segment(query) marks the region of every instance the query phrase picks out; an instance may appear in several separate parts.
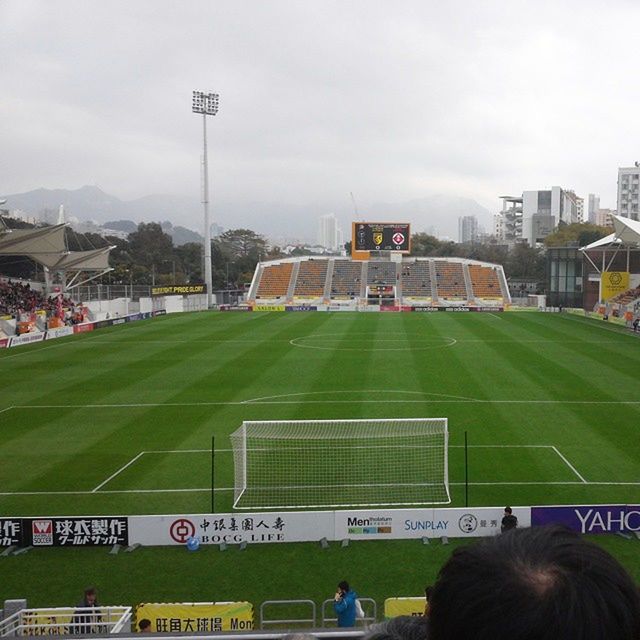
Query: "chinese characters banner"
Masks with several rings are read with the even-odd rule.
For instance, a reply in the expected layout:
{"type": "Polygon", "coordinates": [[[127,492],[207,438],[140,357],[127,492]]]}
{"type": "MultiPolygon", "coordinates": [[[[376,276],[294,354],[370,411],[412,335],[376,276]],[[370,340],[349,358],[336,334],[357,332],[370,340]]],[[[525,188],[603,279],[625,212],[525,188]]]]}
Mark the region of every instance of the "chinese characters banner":
{"type": "Polygon", "coordinates": [[[116,544],[129,545],[128,526],[128,518],[123,517],[46,518],[22,519],[23,545],[46,546],[110,546],[116,544]]]}
{"type": "Polygon", "coordinates": [[[143,619],[150,619],[152,632],[163,633],[231,631],[253,629],[253,605],[248,602],[226,602],[224,603],[147,603],[138,605],[136,609],[136,623],[143,619]]]}
{"type": "Polygon", "coordinates": [[[170,516],[133,516],[129,518],[129,536],[131,543],[140,543],[144,545],[184,545],[190,537],[198,538],[201,544],[273,543],[318,540],[322,538],[334,539],[334,513],[328,512],[317,512],[245,513],[227,514],[170,516]]]}

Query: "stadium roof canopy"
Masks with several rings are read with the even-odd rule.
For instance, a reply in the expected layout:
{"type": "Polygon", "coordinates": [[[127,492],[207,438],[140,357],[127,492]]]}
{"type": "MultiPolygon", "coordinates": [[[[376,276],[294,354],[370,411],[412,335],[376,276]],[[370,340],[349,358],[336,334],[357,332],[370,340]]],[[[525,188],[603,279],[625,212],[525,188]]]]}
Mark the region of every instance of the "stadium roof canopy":
{"type": "MultiPolygon", "coordinates": [[[[81,272],[94,272],[92,276],[83,282],[93,279],[111,270],[108,262],[111,246],[85,251],[72,252],[67,249],[65,239],[65,223],[53,226],[30,229],[10,229],[0,234],[0,255],[25,255],[51,271],[73,272],[75,280],[81,272]]],[[[71,288],[72,282],[66,284],[66,289],[71,288]]],[[[77,286],[83,283],[77,283],[72,286],[77,286]]]]}
{"type": "Polygon", "coordinates": [[[595,249],[602,249],[606,247],[619,248],[625,247],[637,249],[640,248],[640,222],[619,216],[612,216],[614,225],[614,233],[609,235],[581,248],[581,251],[587,251],[595,249]]]}
{"type": "Polygon", "coordinates": [[[621,250],[626,252],[627,260],[627,265],[626,270],[629,271],[630,252],[640,250],[640,222],[636,221],[613,214],[614,233],[600,239],[580,248],[580,250],[595,269],[599,273],[609,270],[616,256],[621,250]],[[599,265],[594,262],[596,259],[593,253],[601,251],[601,264],[599,265]],[[607,254],[608,250],[613,252],[608,258],[607,254]],[[588,253],[592,252],[592,258],[588,253]]]}
{"type": "Polygon", "coordinates": [[[64,224],[54,226],[31,229],[10,229],[0,235],[0,255],[45,255],[49,256],[56,255],[67,252],[64,235],[64,224]]]}

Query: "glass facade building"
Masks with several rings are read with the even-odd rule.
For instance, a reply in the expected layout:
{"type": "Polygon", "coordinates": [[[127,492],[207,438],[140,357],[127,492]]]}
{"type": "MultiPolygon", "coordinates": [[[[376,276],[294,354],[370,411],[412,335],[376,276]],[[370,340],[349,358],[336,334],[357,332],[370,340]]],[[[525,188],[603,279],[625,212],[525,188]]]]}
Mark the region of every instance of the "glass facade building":
{"type": "Polygon", "coordinates": [[[547,305],[556,306],[583,308],[583,255],[577,247],[556,247],[547,249],[547,305]]]}

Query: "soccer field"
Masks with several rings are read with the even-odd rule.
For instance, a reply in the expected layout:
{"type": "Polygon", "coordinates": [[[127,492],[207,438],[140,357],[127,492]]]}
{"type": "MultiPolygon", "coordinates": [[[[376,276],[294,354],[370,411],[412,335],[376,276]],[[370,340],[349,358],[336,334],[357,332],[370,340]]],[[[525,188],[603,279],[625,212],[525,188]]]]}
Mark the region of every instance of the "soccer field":
{"type": "Polygon", "coordinates": [[[569,314],[515,313],[207,313],[167,316],[0,352],[0,511],[6,515],[80,515],[209,512],[211,504],[211,438],[215,436],[215,508],[219,513],[232,510],[233,465],[229,436],[244,420],[284,420],[447,417],[450,432],[449,473],[453,506],[464,505],[464,432],[469,434],[469,504],[474,505],[582,504],[636,502],[640,486],[640,340],[620,328],[569,314]]]}

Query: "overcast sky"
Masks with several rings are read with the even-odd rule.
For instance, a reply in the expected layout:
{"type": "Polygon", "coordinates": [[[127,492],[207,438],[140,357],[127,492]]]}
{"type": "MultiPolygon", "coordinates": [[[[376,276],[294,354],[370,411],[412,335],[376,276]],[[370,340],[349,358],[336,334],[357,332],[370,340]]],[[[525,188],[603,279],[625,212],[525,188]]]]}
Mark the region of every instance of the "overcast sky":
{"type": "Polygon", "coordinates": [[[435,193],[468,196],[495,212],[500,195],[556,185],[574,189],[581,195],[600,193],[602,206],[615,207],[617,168],[640,160],[639,2],[635,0],[469,1],[193,0],[0,0],[0,194],[21,192],[39,187],[72,189],[91,183],[124,200],[155,193],[199,196],[202,120],[191,112],[191,90],[213,90],[221,94],[219,115],[209,120],[210,169],[214,203],[261,201],[313,208],[313,221],[319,210],[351,209],[349,192],[355,193],[360,209],[376,202],[401,202],[435,193]]]}

